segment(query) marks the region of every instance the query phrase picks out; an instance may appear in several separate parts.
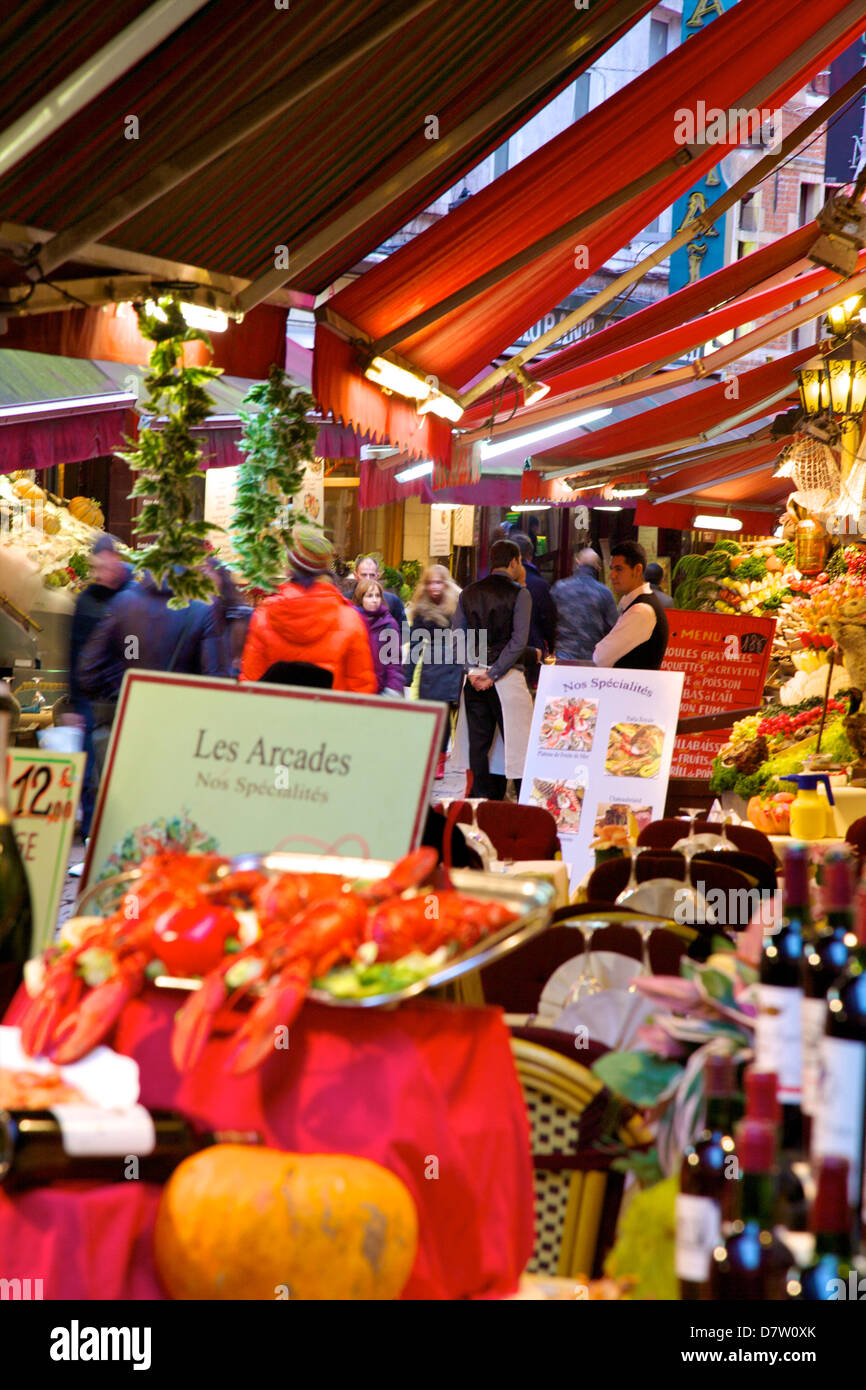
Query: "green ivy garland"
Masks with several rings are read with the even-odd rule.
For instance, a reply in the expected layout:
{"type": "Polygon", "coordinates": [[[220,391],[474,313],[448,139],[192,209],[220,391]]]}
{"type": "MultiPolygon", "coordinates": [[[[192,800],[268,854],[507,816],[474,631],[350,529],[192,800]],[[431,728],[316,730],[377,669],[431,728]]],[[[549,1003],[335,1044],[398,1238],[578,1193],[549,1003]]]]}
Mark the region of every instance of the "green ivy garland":
{"type": "Polygon", "coordinates": [[[313,459],[318,427],[305,418],[314,405],[313,397],[292,385],[280,367],[272,366],[267,381],[252,386],[243,404],[260,407],[256,412],[242,411],[243,431],[239,447],[246,457],[239,469],[235,507],[229,529],[239,571],[250,586],[272,593],[285,579],[286,551],[294,526],[301,521],[309,524],[312,519],[286,506],[301,488],[306,466],[313,459]]]}
{"type": "Polygon", "coordinates": [[[204,422],[215,404],[205,384],[222,373],[219,367],[182,365],[183,344],[198,340],[211,347],[209,335],[186,324],[178,301],[170,297],[159,300],[159,314],[136,305],[140,331],[154,344],[145,381],[148,394],[143,408],[148,416],[165,418],[165,426],[158,430],[149,425],[142,426],[137,440],[127,439],[129,448],[118,453],[138,475],[130,497],[146,499],[133,531],[137,537],[150,538],[148,543],[131,554],[132,562],[139,573],[149,570],[158,584],[168,582],[173,593],[168,607],[183,608],[193,599],[209,599],[216,590],[203,562],[209,554],[208,532],[222,530],[212,523],[193,519],[195,501],[191,480],[202,475],[200,446],[190,431],[204,422]]]}

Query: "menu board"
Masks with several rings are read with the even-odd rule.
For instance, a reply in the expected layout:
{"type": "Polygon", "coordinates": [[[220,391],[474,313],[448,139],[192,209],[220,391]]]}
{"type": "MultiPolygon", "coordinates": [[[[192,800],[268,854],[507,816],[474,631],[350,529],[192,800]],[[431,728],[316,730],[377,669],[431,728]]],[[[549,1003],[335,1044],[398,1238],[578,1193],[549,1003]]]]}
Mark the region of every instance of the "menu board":
{"type": "Polygon", "coordinates": [[[76,811],[82,784],[85,755],[81,753],[70,754],[37,750],[13,749],[7,755],[7,793],[15,837],[28,878],[33,918],[32,954],[41,953],[52,941],[74,832],[76,811]]]}
{"type": "Polygon", "coordinates": [[[166,844],[194,851],[236,854],[277,850],[395,860],[418,844],[424,826],[435,764],[447,710],[441,703],[384,700],[379,697],[132,670],[124,678],[89,843],[85,881],[119,871],[166,844]]]}
{"type": "Polygon", "coordinates": [[[572,887],[595,865],[591,845],[603,825],[628,824],[629,811],[640,828],[663,815],[683,683],[681,673],[542,665],[520,795],[520,803],[543,806],[556,818],[563,860],[569,865],[572,887]]]}
{"type": "Polygon", "coordinates": [[[429,555],[436,557],[444,557],[449,555],[451,550],[451,536],[452,508],[432,505],[430,511],[429,555]]]}
{"type": "MultiPolygon", "coordinates": [[[[669,640],[662,670],[681,671],[685,678],[681,710],[682,718],[723,713],[727,710],[760,706],[768,670],[776,621],[772,618],[668,609],[669,640]]],[[[723,729],[677,737],[671,773],[675,777],[708,779],[720,747],[728,741],[730,731],[723,729]]]]}

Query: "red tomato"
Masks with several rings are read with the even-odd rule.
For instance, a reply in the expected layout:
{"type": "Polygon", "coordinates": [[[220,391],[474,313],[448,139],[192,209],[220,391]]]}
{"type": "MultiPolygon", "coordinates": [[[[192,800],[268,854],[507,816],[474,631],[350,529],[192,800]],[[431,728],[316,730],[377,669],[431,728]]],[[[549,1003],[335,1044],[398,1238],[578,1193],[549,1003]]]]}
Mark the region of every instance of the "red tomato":
{"type": "Polygon", "coordinates": [[[154,924],[151,941],[154,953],[172,974],[189,975],[201,975],[216,967],[224,956],[226,938],[237,933],[239,923],[231,909],[202,903],[194,906],[174,906],[161,913],[154,924]]]}
{"type": "Polygon", "coordinates": [[[816,580],[816,584],[825,584],[829,582],[829,577],[827,573],[823,571],[817,575],[816,580]]]}

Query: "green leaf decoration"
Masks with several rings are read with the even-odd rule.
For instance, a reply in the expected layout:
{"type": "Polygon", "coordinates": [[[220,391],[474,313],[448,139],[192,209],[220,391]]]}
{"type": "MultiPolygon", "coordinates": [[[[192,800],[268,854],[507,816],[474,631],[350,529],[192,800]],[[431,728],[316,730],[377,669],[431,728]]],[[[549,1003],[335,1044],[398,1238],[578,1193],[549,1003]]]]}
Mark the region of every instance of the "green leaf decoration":
{"type": "Polygon", "coordinates": [[[137,440],[127,439],[128,449],[117,452],[137,475],[130,497],[145,499],[133,533],[148,542],[130,555],[137,572],[150,571],[158,584],[168,582],[173,592],[168,606],[181,609],[194,599],[208,600],[215,593],[214,584],[203,563],[210,552],[208,534],[222,529],[211,523],[193,519],[196,502],[191,480],[202,475],[200,446],[191,431],[205,421],[215,404],[205,385],[221,373],[221,368],[182,365],[183,344],[201,340],[210,348],[209,335],[186,324],[177,299],[165,297],[159,301],[159,313],[148,313],[143,306],[135,306],[142,334],[154,344],[145,381],[148,394],[143,409],[148,416],[165,421],[162,429],[143,424],[137,440]]]}
{"type": "Polygon", "coordinates": [[[611,1052],[598,1059],[592,1066],[592,1071],[609,1089],[637,1106],[650,1106],[655,1104],[682,1070],[681,1064],[675,1061],[660,1059],[648,1053],[634,1052],[617,1053],[611,1052]]]}
{"type": "Polygon", "coordinates": [[[296,523],[317,524],[291,507],[291,501],[301,488],[306,467],[313,459],[318,427],[305,418],[314,405],[313,396],[295,387],[278,366],[271,367],[267,381],[255,384],[246,395],[244,404],[259,410],[240,411],[244,429],[239,447],[246,457],[239,469],[235,507],[229,529],[239,571],[249,585],[268,592],[274,592],[286,578],[286,552],[296,523]]]}

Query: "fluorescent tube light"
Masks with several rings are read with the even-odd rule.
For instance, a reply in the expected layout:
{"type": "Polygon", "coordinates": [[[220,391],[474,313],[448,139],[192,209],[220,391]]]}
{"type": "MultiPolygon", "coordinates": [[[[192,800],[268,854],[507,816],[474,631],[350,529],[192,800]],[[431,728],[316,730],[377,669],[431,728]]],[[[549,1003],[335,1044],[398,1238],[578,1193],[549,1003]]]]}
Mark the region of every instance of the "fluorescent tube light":
{"type": "Polygon", "coordinates": [[[431,385],[424,379],[380,356],[375,356],[365,370],[365,376],[386,391],[391,391],[409,398],[424,401],[431,395],[431,385]]]}
{"type": "Polygon", "coordinates": [[[547,504],[528,504],[517,504],[508,509],[513,512],[537,512],[549,510],[550,506],[547,504]]]}
{"type": "Polygon", "coordinates": [[[593,510],[607,512],[621,512],[623,508],[617,505],[601,505],[593,507],[593,510]]]}
{"type": "Polygon", "coordinates": [[[612,412],[612,408],[604,408],[554,422],[549,425],[513,437],[508,440],[491,444],[481,443],[481,460],[488,459],[569,431],[575,428],[608,417],[612,412]]]}
{"type": "Polygon", "coordinates": [[[432,474],[434,470],[434,465],[432,461],[423,461],[415,465],[395,474],[395,481],[402,483],[406,483],[432,474]]]}
{"type": "Polygon", "coordinates": [[[717,530],[734,532],[742,529],[742,522],[735,517],[715,515],[699,514],[694,517],[692,525],[695,530],[717,530]]]}
{"type": "Polygon", "coordinates": [[[452,397],[440,392],[434,392],[418,406],[418,414],[434,413],[441,418],[457,423],[462,417],[465,409],[452,397]]]}

